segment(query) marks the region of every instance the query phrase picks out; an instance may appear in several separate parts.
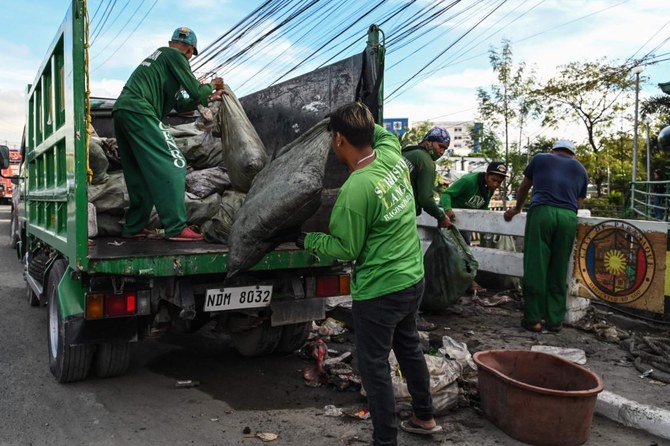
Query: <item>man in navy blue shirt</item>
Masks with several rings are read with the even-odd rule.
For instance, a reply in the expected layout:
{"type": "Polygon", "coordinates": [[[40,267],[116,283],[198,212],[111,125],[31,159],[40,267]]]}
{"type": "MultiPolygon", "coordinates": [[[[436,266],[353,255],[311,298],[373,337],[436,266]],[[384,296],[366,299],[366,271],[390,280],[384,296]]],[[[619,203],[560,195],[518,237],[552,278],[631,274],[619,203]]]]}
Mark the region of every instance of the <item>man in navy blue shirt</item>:
{"type": "Polygon", "coordinates": [[[576,234],[577,224],[577,209],[581,207],[587,194],[588,176],[582,164],[575,159],[575,145],[567,140],[559,140],[553,145],[551,153],[539,154],[534,157],[524,171],[524,177],[518,190],[516,206],[506,211],[504,217],[507,222],[520,213],[531,187],[533,188],[532,200],[527,215],[524,237],[524,274],[523,281],[524,303],[524,317],[520,323],[526,330],[538,332],[545,328],[550,331],[557,332],[561,330],[566,308],[567,284],[567,270],[576,234]]]}

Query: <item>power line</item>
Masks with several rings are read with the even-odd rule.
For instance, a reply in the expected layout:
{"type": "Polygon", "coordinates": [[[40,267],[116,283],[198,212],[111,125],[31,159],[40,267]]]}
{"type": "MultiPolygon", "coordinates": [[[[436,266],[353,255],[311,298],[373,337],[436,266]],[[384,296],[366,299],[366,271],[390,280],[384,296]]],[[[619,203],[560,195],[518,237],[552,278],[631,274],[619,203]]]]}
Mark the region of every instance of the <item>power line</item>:
{"type": "MultiPolygon", "coordinates": [[[[93,56],[92,60],[94,60],[102,54],[104,54],[106,49],[114,42],[115,42],[118,37],[125,29],[132,20],[125,21],[125,23],[113,38],[109,40],[109,42],[98,52],[93,56]]],[[[135,16],[141,7],[144,3],[144,0],[138,4],[137,8],[133,12],[130,17],[135,17],[135,16]]],[[[118,47],[117,50],[118,52],[118,47]]]]}
{"type": "Polygon", "coordinates": [[[105,31],[105,32],[99,33],[99,34],[91,43],[91,47],[97,40],[97,39],[102,37],[105,33],[107,30],[112,28],[118,19],[123,13],[129,4],[131,0],[127,0],[126,2],[105,31]]]}
{"type": "Polygon", "coordinates": [[[144,21],[148,15],[153,9],[156,4],[157,4],[158,0],[154,0],[154,2],[149,9],[131,32],[116,50],[106,59],[100,64],[93,69],[96,70],[102,66],[113,57],[120,48],[122,48],[129,39],[144,21]]]}

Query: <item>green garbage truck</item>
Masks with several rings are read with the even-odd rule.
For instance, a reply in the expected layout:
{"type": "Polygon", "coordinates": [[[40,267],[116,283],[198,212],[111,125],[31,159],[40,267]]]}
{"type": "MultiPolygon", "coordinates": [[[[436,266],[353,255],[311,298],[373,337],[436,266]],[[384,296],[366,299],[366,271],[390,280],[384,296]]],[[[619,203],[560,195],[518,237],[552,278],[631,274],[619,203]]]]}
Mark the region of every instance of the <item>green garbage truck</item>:
{"type": "MultiPolygon", "coordinates": [[[[145,337],[154,326],[167,326],[183,332],[192,332],[210,323],[218,324],[217,329],[229,333],[235,348],[244,356],[293,351],[306,340],[313,320],[325,318],[325,297],[348,294],[348,265],[331,258],[318,258],[289,244],[280,244],[252,268],[226,280],[227,245],[202,242],[178,243],[162,240],[133,240],[105,237],[89,238],[89,221],[87,159],[89,121],[101,137],[114,137],[110,101],[96,101],[87,96],[90,80],[86,62],[88,37],[86,1],[73,0],[64,20],[44,58],[33,83],[26,88],[26,122],[22,157],[24,222],[17,250],[24,267],[27,300],[32,306],[46,305],[48,313],[48,352],[50,369],[58,382],[71,382],[85,379],[91,372],[102,378],[124,374],[128,367],[133,344],[145,337]]],[[[361,53],[239,99],[270,154],[318,123],[329,111],[355,99],[369,104],[379,123],[382,119],[382,80],[384,51],[377,26],[369,28],[367,43],[361,53]],[[321,105],[317,113],[311,105],[316,100],[321,105]]],[[[332,156],[328,162],[320,210],[304,224],[311,230],[326,230],[329,214],[337,192],[348,173],[332,156]]],[[[195,120],[195,116],[171,115],[166,120],[176,122],[195,120]]],[[[2,168],[8,163],[7,155],[0,153],[2,168]]]]}

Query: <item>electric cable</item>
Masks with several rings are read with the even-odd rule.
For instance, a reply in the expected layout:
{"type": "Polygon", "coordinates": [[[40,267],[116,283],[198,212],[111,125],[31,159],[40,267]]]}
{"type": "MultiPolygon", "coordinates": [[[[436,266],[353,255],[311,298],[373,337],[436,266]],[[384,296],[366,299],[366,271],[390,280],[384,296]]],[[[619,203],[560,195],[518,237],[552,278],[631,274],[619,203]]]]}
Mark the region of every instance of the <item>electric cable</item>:
{"type": "MultiPolygon", "coordinates": [[[[119,30],[113,38],[98,52],[96,54],[91,60],[94,60],[102,54],[104,54],[106,49],[114,42],[115,42],[119,36],[125,29],[132,20],[127,20],[124,24],[119,30]]],[[[138,4],[136,8],[131,15],[131,17],[135,17],[140,8],[144,4],[144,0],[138,4]]]]}
{"type": "Polygon", "coordinates": [[[99,34],[91,43],[92,46],[95,42],[96,42],[98,38],[100,38],[104,35],[105,35],[106,31],[112,28],[118,19],[123,13],[129,4],[131,0],[126,0],[126,2],[123,6],[119,12],[112,21],[104,32],[100,33],[99,34]]]}

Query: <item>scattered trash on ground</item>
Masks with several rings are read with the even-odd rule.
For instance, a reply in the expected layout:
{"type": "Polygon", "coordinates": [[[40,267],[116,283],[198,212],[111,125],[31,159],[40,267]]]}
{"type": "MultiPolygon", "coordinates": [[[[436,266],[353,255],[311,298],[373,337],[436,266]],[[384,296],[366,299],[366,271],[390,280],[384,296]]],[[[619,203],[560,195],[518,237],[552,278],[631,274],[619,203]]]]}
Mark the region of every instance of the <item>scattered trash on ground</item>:
{"type": "Polygon", "coordinates": [[[176,389],[177,388],[191,388],[196,387],[200,385],[199,381],[193,380],[178,380],[175,384],[176,389]]]}
{"type": "Polygon", "coordinates": [[[481,294],[474,294],[472,298],[473,302],[481,306],[486,307],[500,306],[513,301],[514,299],[507,294],[503,293],[497,293],[492,296],[488,296],[481,294]]]}
{"type": "Polygon", "coordinates": [[[278,435],[273,433],[258,433],[257,432],[256,437],[260,439],[264,442],[269,442],[274,441],[278,439],[278,435]]]}
{"type": "Polygon", "coordinates": [[[355,411],[356,412],[343,411],[344,415],[360,420],[366,420],[370,418],[370,414],[368,410],[366,409],[361,409],[363,410],[355,411]]]}
{"type": "Polygon", "coordinates": [[[575,348],[566,348],[554,346],[542,345],[535,345],[531,347],[531,351],[537,351],[552,354],[563,358],[576,364],[582,365],[587,363],[585,351],[583,350],[575,348]]]}
{"type": "Polygon", "coordinates": [[[325,416],[338,417],[344,415],[342,409],[337,407],[333,405],[326,405],[324,408],[324,414],[325,416]]]}
{"type": "Polygon", "coordinates": [[[641,373],[640,378],[645,378],[647,377],[670,385],[670,338],[664,337],[645,336],[638,334],[633,337],[622,342],[621,346],[631,354],[634,359],[633,365],[641,373]]]}

